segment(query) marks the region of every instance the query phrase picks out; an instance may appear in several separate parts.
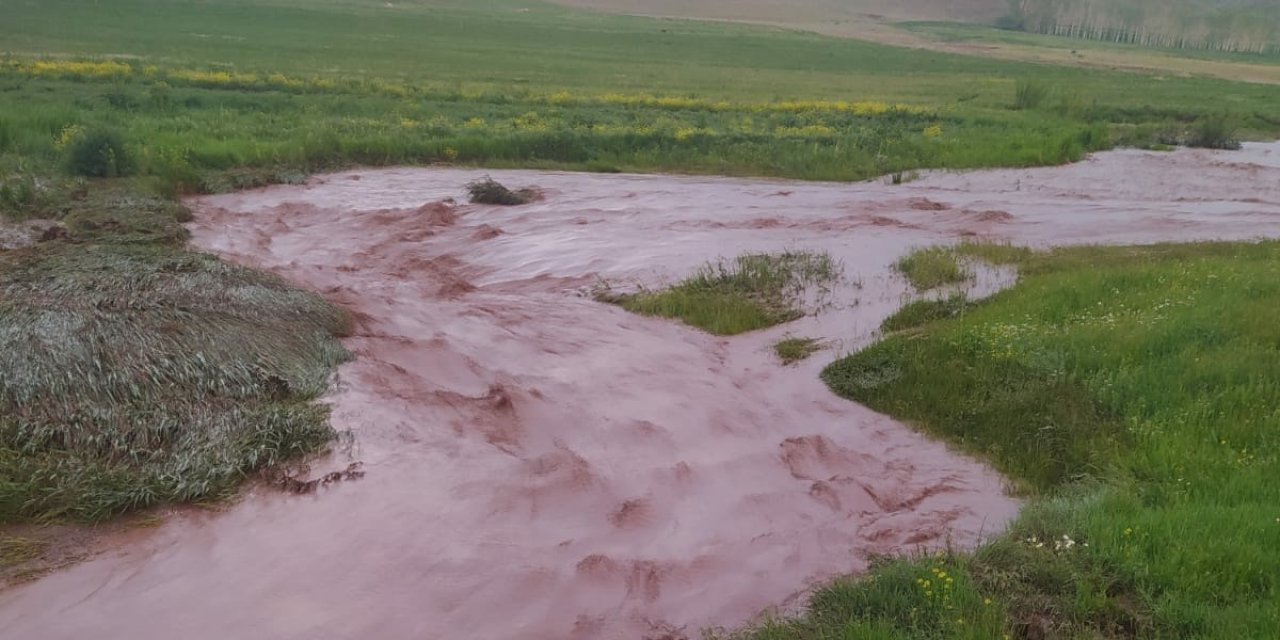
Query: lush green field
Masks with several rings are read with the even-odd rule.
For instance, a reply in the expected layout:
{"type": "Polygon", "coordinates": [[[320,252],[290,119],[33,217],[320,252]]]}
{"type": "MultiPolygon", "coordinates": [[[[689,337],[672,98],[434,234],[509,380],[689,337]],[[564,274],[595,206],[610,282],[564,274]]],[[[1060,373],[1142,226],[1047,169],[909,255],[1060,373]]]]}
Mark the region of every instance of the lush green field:
{"type": "Polygon", "coordinates": [[[1072,248],[1043,253],[978,245],[963,247],[963,253],[1017,266],[1024,275],[1018,286],[960,310],[955,299],[936,304],[944,311],[888,321],[900,333],[829,366],[823,377],[836,392],[913,423],[991,461],[1036,498],[1007,534],[970,555],[945,555],[887,562],[867,577],[819,590],[806,617],[767,625],[744,635],[761,638],[1280,638],[1280,431],[1280,327],[1273,315],[1280,302],[1280,243],[1175,245],[1138,248],[1072,248]]]}
{"type": "Polygon", "coordinates": [[[78,137],[105,129],[120,131],[129,163],[118,170],[155,176],[162,192],[222,190],[344,165],[441,162],[516,166],[766,175],[819,179],[859,179],[921,167],[963,168],[1062,163],[1113,143],[1139,144],[1181,140],[1204,114],[1220,111],[1249,135],[1275,135],[1280,123],[1270,108],[1280,97],[1280,88],[1008,63],[741,26],[658,21],[577,12],[521,0],[474,3],[428,2],[387,7],[347,2],[206,2],[151,0],[104,3],[56,1],[21,6],[0,27],[0,35],[15,56],[0,65],[0,180],[12,184],[4,201],[31,214],[49,206],[36,184],[48,185],[78,137]],[[1049,97],[1032,110],[1012,110],[1016,83],[1029,77],[1046,88],[1049,97]],[[64,56],[114,56],[90,62],[64,56]]]}

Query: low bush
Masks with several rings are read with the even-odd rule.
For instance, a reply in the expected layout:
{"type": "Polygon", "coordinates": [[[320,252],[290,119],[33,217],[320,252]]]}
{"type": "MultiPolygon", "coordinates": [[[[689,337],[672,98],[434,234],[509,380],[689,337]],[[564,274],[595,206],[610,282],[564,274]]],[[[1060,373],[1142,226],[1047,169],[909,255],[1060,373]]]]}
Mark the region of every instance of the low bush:
{"type": "Polygon", "coordinates": [[[67,156],[67,168],[72,174],[80,176],[106,178],[132,175],[136,167],[121,135],[115,131],[100,129],[85,132],[69,141],[66,148],[67,156]]]}

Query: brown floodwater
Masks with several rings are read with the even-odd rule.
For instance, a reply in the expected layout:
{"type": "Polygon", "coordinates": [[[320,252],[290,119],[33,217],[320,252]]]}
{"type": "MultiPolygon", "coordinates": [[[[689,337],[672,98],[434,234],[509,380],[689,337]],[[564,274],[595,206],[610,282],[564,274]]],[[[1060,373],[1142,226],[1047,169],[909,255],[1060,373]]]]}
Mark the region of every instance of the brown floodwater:
{"type": "MultiPolygon", "coordinates": [[[[316,474],[362,460],[367,476],[299,497],[257,488],[223,511],[178,513],[153,530],[123,535],[92,560],[0,594],[0,637],[19,639],[123,638],[420,639],[583,639],[696,637],[703,628],[739,626],[766,610],[795,611],[809,588],[833,576],[865,569],[869,554],[972,545],[1003,528],[1019,507],[995,472],[894,420],[831,394],[817,378],[822,365],[873,340],[878,323],[912,295],[889,265],[914,247],[974,236],[1036,245],[1280,236],[1280,145],[1251,145],[1241,152],[1107,152],[1070,167],[932,174],[908,185],[810,183],[737,179],[420,168],[355,171],[317,177],[306,184],[194,199],[194,245],[317,290],[358,316],[358,331],[344,342],[358,358],[340,368],[330,402],[335,428],[353,433],[355,445],[314,466],[316,474]],[[843,261],[845,276],[819,312],[786,326],[731,338],[713,337],[675,322],[638,316],[591,299],[592,287],[661,286],[715,257],[786,249],[820,249],[843,261]],[[465,183],[486,173],[511,186],[537,185],[544,200],[515,208],[463,205],[465,183]],[[827,349],[797,366],[781,366],[769,347],[786,334],[824,338],[827,349]]],[[[979,294],[1007,285],[1011,274],[984,269],[979,294]]]]}

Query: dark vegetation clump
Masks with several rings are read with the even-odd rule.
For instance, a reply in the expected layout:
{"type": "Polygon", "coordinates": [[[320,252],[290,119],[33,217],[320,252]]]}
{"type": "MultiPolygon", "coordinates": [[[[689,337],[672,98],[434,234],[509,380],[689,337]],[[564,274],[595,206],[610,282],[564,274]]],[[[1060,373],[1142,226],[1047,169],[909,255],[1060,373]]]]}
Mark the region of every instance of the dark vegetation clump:
{"type": "Polygon", "coordinates": [[[1200,118],[1192,128],[1188,135],[1186,142],[1187,146],[1212,149],[1237,150],[1241,148],[1241,144],[1237,137],[1236,126],[1229,117],[1224,114],[1211,114],[1200,118]]]}
{"type": "Polygon", "coordinates": [[[86,132],[70,141],[67,147],[67,168],[73,175],[103,178],[119,177],[131,175],[136,167],[121,135],[115,131],[104,129],[99,129],[86,132]]]}
{"type": "Polygon", "coordinates": [[[1014,106],[1015,110],[1025,110],[1038,108],[1044,104],[1050,95],[1050,87],[1043,82],[1032,80],[1020,80],[1016,84],[1014,106]]]}
{"type": "Polygon", "coordinates": [[[471,182],[467,186],[471,202],[478,204],[503,205],[510,206],[527,204],[539,199],[541,195],[536,188],[528,187],[512,190],[489,177],[471,182]]]}

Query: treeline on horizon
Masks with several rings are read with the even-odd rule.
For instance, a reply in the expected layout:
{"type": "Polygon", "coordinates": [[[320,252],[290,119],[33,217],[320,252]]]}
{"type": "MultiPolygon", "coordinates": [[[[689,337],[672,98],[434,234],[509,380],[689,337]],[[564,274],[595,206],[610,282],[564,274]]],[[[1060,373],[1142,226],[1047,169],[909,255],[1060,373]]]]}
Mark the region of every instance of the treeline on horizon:
{"type": "Polygon", "coordinates": [[[1009,0],[1009,12],[996,23],[1001,28],[1052,35],[1151,47],[1208,50],[1235,53],[1280,54],[1280,4],[1272,0],[1009,0]]]}

